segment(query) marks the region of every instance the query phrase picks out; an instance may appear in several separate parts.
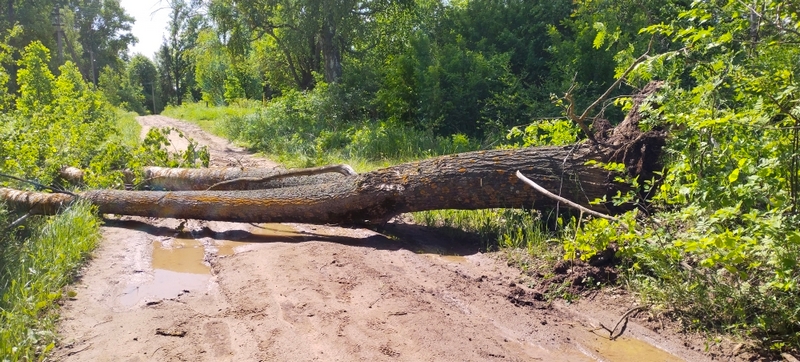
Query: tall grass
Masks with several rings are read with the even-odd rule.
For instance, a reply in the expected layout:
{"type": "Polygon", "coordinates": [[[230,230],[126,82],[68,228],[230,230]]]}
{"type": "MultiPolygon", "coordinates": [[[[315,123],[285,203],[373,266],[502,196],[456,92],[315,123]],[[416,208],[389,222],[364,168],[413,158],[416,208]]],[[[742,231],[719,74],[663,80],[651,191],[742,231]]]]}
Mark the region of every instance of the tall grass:
{"type": "Polygon", "coordinates": [[[116,127],[119,132],[119,139],[126,147],[135,148],[139,143],[141,129],[141,125],[137,122],[136,118],[138,114],[134,112],[124,111],[118,109],[116,113],[116,127]]]}
{"type": "Polygon", "coordinates": [[[431,130],[423,130],[392,121],[376,121],[353,115],[338,104],[337,92],[322,84],[310,92],[291,91],[265,105],[252,101],[243,101],[228,106],[208,107],[203,103],[186,103],[178,107],[168,107],[162,114],[196,123],[205,130],[243,144],[254,151],[263,153],[268,157],[289,167],[311,167],[316,165],[346,162],[361,170],[369,169],[421,158],[480,149],[481,144],[461,134],[456,134],[449,137],[436,136],[431,130]]]}
{"type": "Polygon", "coordinates": [[[0,228],[6,232],[0,237],[0,361],[20,361],[41,359],[54,345],[56,337],[54,332],[57,315],[54,303],[63,296],[61,288],[70,282],[78,269],[100,239],[99,227],[100,223],[89,204],[78,202],[53,218],[43,218],[32,223],[26,236],[26,231],[8,232],[10,215],[4,208],[0,208],[0,228]]]}
{"type": "Polygon", "coordinates": [[[451,228],[473,233],[486,243],[486,249],[490,250],[498,248],[505,253],[509,261],[519,267],[524,271],[541,268],[555,263],[563,255],[559,236],[548,229],[543,221],[539,212],[530,210],[508,209],[488,209],[484,210],[437,210],[411,213],[415,222],[425,226],[441,227],[446,230],[451,228]]]}
{"type": "Polygon", "coordinates": [[[213,134],[222,135],[223,131],[221,122],[230,117],[240,117],[254,112],[259,107],[261,103],[257,101],[247,100],[241,100],[227,106],[208,106],[205,102],[185,103],[179,106],[168,105],[162,113],[163,115],[192,122],[197,124],[204,130],[213,134]]]}

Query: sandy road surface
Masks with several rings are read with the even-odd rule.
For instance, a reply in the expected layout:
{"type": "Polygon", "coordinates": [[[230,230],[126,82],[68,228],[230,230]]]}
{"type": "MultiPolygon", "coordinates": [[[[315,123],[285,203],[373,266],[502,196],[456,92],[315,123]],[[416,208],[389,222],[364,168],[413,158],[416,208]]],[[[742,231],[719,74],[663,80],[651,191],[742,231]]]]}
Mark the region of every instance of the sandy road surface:
{"type": "MultiPolygon", "coordinates": [[[[123,217],[106,220],[104,240],[74,288],[78,295],[64,302],[59,332],[63,339],[51,358],[68,361],[566,361],[634,361],[712,360],[712,356],[695,351],[678,335],[663,337],[631,320],[623,336],[613,342],[589,331],[599,324],[613,325],[630,306],[607,295],[603,303],[589,300],[567,306],[559,302],[549,305],[525,285],[532,283],[493,255],[480,253],[478,247],[441,237],[417,225],[389,224],[391,238],[368,230],[297,224],[248,224],[123,217]]],[[[193,125],[160,116],[139,117],[145,127],[175,126],[211,150],[212,165],[275,165],[269,161],[256,158],[218,138],[206,134],[193,125]]]]}

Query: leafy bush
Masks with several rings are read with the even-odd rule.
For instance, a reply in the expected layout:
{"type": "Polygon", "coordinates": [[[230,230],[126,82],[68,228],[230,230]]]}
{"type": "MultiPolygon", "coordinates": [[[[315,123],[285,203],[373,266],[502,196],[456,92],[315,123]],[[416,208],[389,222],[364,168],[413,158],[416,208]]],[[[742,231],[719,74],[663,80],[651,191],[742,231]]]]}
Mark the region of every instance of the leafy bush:
{"type": "MultiPolygon", "coordinates": [[[[565,244],[570,256],[587,255],[604,247],[612,240],[619,245],[629,282],[645,300],[686,321],[686,325],[747,334],[759,340],[764,347],[779,350],[800,348],[800,308],[797,302],[800,291],[800,266],[797,260],[800,244],[798,210],[800,137],[797,81],[799,49],[791,44],[798,41],[796,32],[781,31],[782,27],[798,28],[797,18],[782,16],[780,2],[764,1],[762,9],[763,19],[781,19],[779,24],[767,22],[755,41],[747,15],[751,11],[743,3],[731,2],[719,6],[697,1],[670,24],[652,26],[642,31],[670,39],[680,46],[680,50],[653,56],[633,73],[632,81],[642,83],[655,79],[666,79],[665,87],[652,101],[660,106],[649,111],[645,127],[668,127],[672,136],[665,150],[667,164],[659,187],[654,188],[648,215],[630,213],[614,224],[600,219],[586,222],[575,239],[565,244]]],[[[622,54],[622,59],[630,59],[630,54],[622,54]]]]}
{"type": "Polygon", "coordinates": [[[437,136],[430,130],[420,130],[394,122],[377,122],[344,119],[348,111],[336,86],[330,86],[320,81],[315,89],[307,92],[288,91],[262,108],[249,114],[222,117],[222,132],[226,137],[243,142],[253,149],[270,154],[280,162],[289,162],[297,166],[307,166],[325,163],[338,159],[360,159],[370,161],[392,160],[398,161],[478,149],[479,145],[462,134],[455,134],[448,138],[437,136]]]}

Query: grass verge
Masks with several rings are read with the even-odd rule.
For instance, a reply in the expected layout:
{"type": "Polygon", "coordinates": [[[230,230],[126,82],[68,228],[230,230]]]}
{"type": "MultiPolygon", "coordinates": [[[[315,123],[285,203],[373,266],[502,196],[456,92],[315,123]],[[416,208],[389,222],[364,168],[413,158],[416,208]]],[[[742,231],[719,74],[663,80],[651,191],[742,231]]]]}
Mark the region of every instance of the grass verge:
{"type": "Polygon", "coordinates": [[[224,131],[222,127],[224,120],[231,117],[241,117],[255,112],[260,105],[260,102],[254,101],[243,100],[228,106],[208,106],[204,103],[200,102],[192,103],[184,103],[179,106],[168,105],[161,114],[166,116],[191,122],[196,124],[206,131],[219,136],[224,136],[224,131]]]}
{"type": "Polygon", "coordinates": [[[141,126],[135,118],[139,115],[134,112],[125,111],[118,109],[116,112],[116,127],[119,132],[119,138],[123,144],[132,148],[137,147],[140,141],[141,126]]]}
{"type": "MultiPolygon", "coordinates": [[[[58,316],[55,304],[62,297],[62,288],[70,282],[100,239],[99,227],[100,223],[89,203],[77,202],[55,217],[43,218],[30,223],[29,229],[21,229],[14,233],[7,233],[0,238],[0,361],[38,360],[54,347],[56,338],[55,327],[58,316]]],[[[2,212],[0,224],[3,230],[7,230],[11,216],[4,208],[2,212]]]]}

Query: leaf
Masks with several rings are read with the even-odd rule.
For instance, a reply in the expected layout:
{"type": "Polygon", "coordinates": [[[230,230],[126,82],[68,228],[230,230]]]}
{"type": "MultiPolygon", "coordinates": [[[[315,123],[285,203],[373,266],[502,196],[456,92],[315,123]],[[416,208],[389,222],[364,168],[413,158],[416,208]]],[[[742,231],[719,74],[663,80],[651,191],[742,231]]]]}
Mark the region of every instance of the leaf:
{"type": "Polygon", "coordinates": [[[740,168],[736,168],[728,175],[728,179],[729,183],[733,183],[738,180],[740,172],[740,168]]]}
{"type": "Polygon", "coordinates": [[[606,28],[604,24],[600,22],[595,22],[593,26],[594,29],[598,31],[598,32],[593,41],[593,47],[596,49],[600,49],[604,43],[606,35],[606,28]]]}

